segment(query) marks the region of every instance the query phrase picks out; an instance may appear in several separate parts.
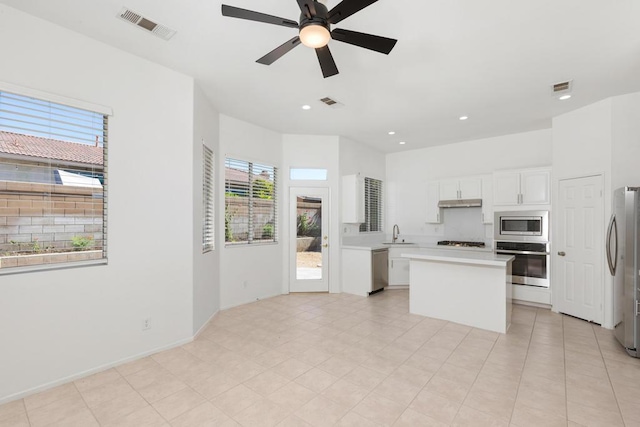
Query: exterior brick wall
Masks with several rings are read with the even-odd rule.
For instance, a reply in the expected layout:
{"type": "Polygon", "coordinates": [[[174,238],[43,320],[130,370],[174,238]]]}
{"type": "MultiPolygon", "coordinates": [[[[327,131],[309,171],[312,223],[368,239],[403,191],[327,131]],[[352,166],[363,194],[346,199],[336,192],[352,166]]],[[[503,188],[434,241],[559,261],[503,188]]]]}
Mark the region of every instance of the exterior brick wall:
{"type": "MultiPolygon", "coordinates": [[[[239,197],[226,197],[226,210],[231,216],[230,226],[232,234],[235,240],[246,241],[248,237],[248,225],[247,220],[249,212],[247,202],[247,198],[239,197]]],[[[265,225],[271,223],[273,216],[273,200],[267,199],[253,199],[254,222],[253,227],[255,239],[262,239],[265,225]]]]}
{"type": "Polygon", "coordinates": [[[33,248],[33,242],[37,242],[42,250],[48,247],[54,249],[73,249],[72,238],[76,236],[91,237],[95,240],[88,249],[101,249],[103,242],[102,230],[103,214],[102,188],[94,188],[7,181],[0,181],[0,255],[17,251],[27,251],[33,248]]]}

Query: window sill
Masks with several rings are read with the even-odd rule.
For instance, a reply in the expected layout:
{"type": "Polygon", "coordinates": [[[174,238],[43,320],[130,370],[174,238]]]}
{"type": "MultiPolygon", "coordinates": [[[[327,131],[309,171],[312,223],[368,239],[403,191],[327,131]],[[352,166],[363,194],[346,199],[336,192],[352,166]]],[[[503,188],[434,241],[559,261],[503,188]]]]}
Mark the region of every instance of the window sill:
{"type": "Polygon", "coordinates": [[[0,257],[0,275],[6,275],[17,274],[36,271],[42,271],[83,267],[97,265],[107,265],[107,258],[89,259],[92,256],[101,255],[103,251],[88,251],[84,252],[74,252],[62,253],[40,254],[29,255],[5,256],[0,257]],[[63,261],[51,261],[47,263],[41,263],[33,265],[26,265],[29,261],[35,258],[50,258],[59,257],[63,255],[71,255],[78,256],[79,254],[86,255],[88,259],[81,260],[63,261]],[[18,261],[23,261],[25,265],[18,265],[18,261]]]}
{"type": "Polygon", "coordinates": [[[262,242],[250,243],[242,242],[232,243],[226,242],[225,244],[225,248],[238,248],[242,247],[244,248],[248,247],[269,246],[275,246],[279,244],[279,242],[275,241],[277,242],[262,242]]]}

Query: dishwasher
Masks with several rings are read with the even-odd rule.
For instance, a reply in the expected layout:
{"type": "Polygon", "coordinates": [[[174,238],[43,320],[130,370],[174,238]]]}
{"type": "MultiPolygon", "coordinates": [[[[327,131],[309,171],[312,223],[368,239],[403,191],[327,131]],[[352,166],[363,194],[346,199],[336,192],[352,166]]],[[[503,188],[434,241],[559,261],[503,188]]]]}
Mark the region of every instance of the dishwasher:
{"type": "Polygon", "coordinates": [[[382,291],[388,284],[388,248],[372,250],[372,281],[371,288],[369,295],[382,291]]]}

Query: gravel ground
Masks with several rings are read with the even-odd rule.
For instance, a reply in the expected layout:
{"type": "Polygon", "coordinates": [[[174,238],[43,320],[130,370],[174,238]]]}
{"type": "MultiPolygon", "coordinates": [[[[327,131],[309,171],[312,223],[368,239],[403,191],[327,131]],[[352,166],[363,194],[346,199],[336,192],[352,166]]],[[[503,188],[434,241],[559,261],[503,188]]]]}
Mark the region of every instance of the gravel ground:
{"type": "Polygon", "coordinates": [[[321,252],[297,252],[297,267],[301,267],[312,268],[318,267],[321,265],[322,257],[321,252]]]}

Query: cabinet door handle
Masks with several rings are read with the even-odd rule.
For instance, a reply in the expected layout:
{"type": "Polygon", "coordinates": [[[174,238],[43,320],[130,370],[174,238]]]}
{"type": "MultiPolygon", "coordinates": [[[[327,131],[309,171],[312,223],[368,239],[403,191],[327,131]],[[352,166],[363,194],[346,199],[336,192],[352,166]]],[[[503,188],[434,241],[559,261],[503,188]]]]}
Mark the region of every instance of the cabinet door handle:
{"type": "Polygon", "coordinates": [[[563,256],[563,257],[567,254],[563,251],[559,251],[558,254],[559,256],[563,256]]]}

